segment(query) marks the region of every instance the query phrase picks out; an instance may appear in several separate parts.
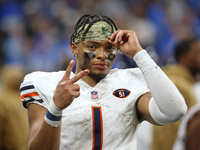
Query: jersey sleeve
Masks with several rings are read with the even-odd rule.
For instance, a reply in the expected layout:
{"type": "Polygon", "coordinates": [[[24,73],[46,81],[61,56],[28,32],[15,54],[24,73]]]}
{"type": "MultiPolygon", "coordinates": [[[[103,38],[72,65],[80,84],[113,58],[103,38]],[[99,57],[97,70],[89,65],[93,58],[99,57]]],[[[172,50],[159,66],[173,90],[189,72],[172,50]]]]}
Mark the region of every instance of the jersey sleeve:
{"type": "Polygon", "coordinates": [[[43,95],[42,97],[41,89],[40,91],[36,83],[39,81],[34,81],[34,76],[38,76],[33,73],[30,74],[26,75],[20,86],[20,96],[22,97],[20,97],[24,107],[27,108],[27,106],[31,103],[35,103],[42,106],[46,108],[48,107],[48,103],[46,98],[43,95]]]}

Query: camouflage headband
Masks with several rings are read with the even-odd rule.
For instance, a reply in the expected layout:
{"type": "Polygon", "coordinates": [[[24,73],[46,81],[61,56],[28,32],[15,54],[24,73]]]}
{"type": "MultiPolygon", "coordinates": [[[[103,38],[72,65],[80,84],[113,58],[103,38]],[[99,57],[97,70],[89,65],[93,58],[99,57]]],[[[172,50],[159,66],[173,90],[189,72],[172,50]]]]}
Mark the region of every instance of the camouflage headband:
{"type": "MultiPolygon", "coordinates": [[[[84,37],[83,35],[89,24],[86,24],[85,28],[79,33],[77,37],[74,38],[74,42],[77,43],[81,42],[79,41],[92,40],[99,40],[108,41],[108,35],[109,37],[112,33],[112,27],[107,23],[103,21],[99,21],[99,22],[94,23],[84,37]]],[[[116,31],[114,27],[113,26],[113,30],[116,31]]]]}

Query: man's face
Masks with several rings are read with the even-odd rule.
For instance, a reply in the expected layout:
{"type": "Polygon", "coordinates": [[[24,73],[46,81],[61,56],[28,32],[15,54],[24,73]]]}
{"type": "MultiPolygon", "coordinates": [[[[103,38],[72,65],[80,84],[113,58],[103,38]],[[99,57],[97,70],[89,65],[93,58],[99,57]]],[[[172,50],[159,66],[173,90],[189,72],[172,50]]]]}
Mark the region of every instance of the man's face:
{"type": "Polygon", "coordinates": [[[107,41],[96,40],[88,41],[83,41],[77,44],[77,49],[78,53],[77,58],[77,70],[81,70],[88,69],[90,70],[90,74],[89,75],[93,78],[101,79],[106,76],[113,66],[116,57],[117,49],[117,48],[107,41]]]}
{"type": "Polygon", "coordinates": [[[199,72],[200,70],[200,43],[196,41],[194,42],[191,43],[191,44],[189,53],[192,65],[191,63],[191,65],[194,71],[199,72]]]}

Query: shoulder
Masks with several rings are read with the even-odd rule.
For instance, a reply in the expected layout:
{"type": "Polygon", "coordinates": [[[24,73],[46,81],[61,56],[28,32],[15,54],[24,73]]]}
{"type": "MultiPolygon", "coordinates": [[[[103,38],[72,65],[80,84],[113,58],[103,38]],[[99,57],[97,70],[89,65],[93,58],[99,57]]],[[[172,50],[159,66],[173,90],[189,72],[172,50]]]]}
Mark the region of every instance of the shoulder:
{"type": "Polygon", "coordinates": [[[129,68],[127,69],[113,69],[104,80],[106,83],[110,83],[110,85],[117,87],[130,88],[132,89],[141,91],[141,89],[145,89],[146,90],[148,86],[147,85],[146,81],[139,68],[129,68]],[[135,88],[136,87],[138,88],[135,88]]]}
{"type": "Polygon", "coordinates": [[[137,74],[141,74],[141,72],[139,68],[130,68],[122,69],[114,68],[116,69],[112,69],[110,72],[110,74],[119,73],[130,73],[137,74]]]}
{"type": "Polygon", "coordinates": [[[168,64],[170,65],[162,66],[162,69],[167,75],[176,77],[177,75],[178,77],[178,78],[182,76],[185,77],[183,76],[188,76],[188,74],[190,74],[188,69],[183,66],[179,64],[168,64]]]}
{"type": "Polygon", "coordinates": [[[21,86],[26,85],[34,85],[36,87],[42,87],[55,88],[55,84],[56,86],[57,84],[62,78],[65,72],[66,71],[50,72],[41,72],[37,71],[39,72],[33,72],[29,74],[26,75],[23,80],[21,86]]]}
{"type": "Polygon", "coordinates": [[[30,103],[36,103],[45,107],[47,107],[50,101],[54,91],[58,83],[64,75],[65,71],[61,71],[57,72],[34,72],[26,75],[20,86],[20,93],[22,102],[25,107],[30,103]]]}
{"type": "Polygon", "coordinates": [[[46,72],[36,71],[38,72],[33,72],[26,75],[23,81],[36,81],[34,82],[40,81],[53,80],[57,80],[61,78],[62,78],[63,74],[64,76],[65,71],[51,72],[46,72]]]}
{"type": "Polygon", "coordinates": [[[126,69],[114,69],[110,71],[109,75],[111,76],[115,76],[119,78],[126,79],[133,78],[137,79],[138,78],[143,78],[142,72],[141,72],[139,68],[128,68],[126,69]]]}

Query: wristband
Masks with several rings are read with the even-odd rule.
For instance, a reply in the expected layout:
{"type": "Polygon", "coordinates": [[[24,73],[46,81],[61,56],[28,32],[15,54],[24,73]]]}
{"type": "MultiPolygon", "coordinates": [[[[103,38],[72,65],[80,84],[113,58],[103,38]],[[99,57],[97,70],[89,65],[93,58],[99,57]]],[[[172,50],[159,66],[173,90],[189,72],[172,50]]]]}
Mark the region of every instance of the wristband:
{"type": "Polygon", "coordinates": [[[59,109],[55,104],[53,100],[54,99],[52,99],[48,107],[46,114],[44,118],[47,123],[53,127],[56,127],[61,124],[62,114],[62,109],[59,109]]]}

